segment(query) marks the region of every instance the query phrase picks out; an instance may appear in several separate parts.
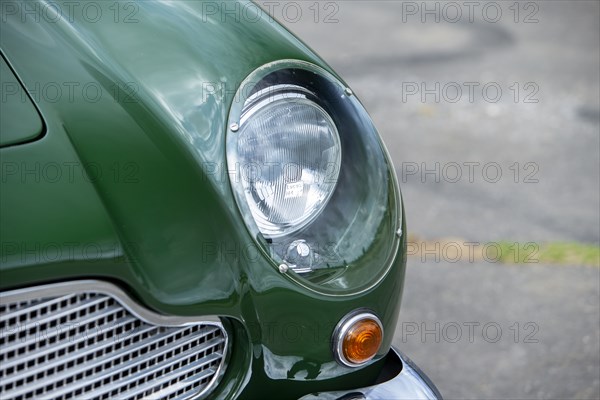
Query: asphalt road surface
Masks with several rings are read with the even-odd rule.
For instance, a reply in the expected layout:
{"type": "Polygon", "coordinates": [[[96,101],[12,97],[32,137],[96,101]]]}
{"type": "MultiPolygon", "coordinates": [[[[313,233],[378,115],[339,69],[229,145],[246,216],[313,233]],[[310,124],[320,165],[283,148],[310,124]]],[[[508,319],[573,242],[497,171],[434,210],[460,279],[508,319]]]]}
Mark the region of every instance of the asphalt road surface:
{"type": "Polygon", "coordinates": [[[418,259],[410,259],[401,312],[394,343],[422,367],[446,399],[598,399],[600,395],[600,335],[599,282],[600,270],[596,268],[565,266],[509,266],[484,263],[470,264],[421,263],[418,259]]]}
{"type": "MultiPolygon", "coordinates": [[[[522,249],[529,242],[565,241],[598,244],[600,240],[600,7],[599,1],[469,2],[328,1],[317,3],[308,0],[286,8],[284,2],[271,13],[319,53],[346,80],[370,112],[392,155],[403,191],[409,232],[430,241],[444,238],[483,243],[505,240],[517,242],[522,249]]],[[[431,376],[446,398],[492,399],[497,398],[600,399],[600,273],[598,267],[530,265],[510,266],[462,258],[453,264],[438,252],[439,262],[410,257],[402,309],[394,342],[431,376]]]]}

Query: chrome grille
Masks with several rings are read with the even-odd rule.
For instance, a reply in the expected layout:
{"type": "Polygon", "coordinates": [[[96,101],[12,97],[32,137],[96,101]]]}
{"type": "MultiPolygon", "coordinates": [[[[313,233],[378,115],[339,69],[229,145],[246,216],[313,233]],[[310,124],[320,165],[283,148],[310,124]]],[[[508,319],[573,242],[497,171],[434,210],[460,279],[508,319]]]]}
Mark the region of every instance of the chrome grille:
{"type": "Polygon", "coordinates": [[[159,315],[137,305],[122,291],[112,284],[96,281],[78,281],[19,290],[0,294],[0,399],[186,399],[202,397],[214,388],[224,366],[228,340],[226,332],[217,318],[202,319],[159,315]]]}

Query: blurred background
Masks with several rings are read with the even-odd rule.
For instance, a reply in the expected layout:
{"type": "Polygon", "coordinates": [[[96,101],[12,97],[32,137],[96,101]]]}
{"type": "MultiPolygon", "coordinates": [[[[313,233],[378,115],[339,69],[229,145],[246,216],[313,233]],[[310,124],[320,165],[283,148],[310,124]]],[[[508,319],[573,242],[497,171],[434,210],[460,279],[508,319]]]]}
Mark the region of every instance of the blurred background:
{"type": "Polygon", "coordinates": [[[408,263],[403,302],[394,343],[430,376],[446,398],[490,399],[495,398],[600,399],[600,85],[600,2],[592,1],[409,2],[405,1],[308,1],[258,3],[315,50],[346,80],[370,112],[392,156],[403,193],[409,237],[408,263]]]}

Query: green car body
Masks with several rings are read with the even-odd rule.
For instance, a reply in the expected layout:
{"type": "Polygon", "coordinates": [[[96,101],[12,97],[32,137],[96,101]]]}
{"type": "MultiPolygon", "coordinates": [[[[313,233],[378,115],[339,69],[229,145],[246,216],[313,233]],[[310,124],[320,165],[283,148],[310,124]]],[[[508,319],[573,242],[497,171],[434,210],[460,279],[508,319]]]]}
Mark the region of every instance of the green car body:
{"type": "MultiPolygon", "coordinates": [[[[13,128],[23,121],[23,131],[9,137],[0,149],[2,176],[0,195],[1,243],[0,290],[5,291],[48,283],[82,279],[95,279],[114,283],[142,305],[160,314],[186,316],[214,315],[221,317],[231,339],[227,368],[211,398],[265,398],[265,391],[279,394],[279,398],[297,398],[310,393],[359,388],[374,384],[383,367],[398,319],[406,261],[406,236],[394,234],[405,231],[401,200],[395,179],[390,180],[393,209],[386,210],[387,231],[377,239],[357,262],[383,271],[378,280],[360,290],[337,291],[312,287],[291,274],[283,274],[251,235],[236,204],[230,181],[206,170],[209,162],[225,162],[229,112],[240,83],[260,67],[283,59],[308,62],[335,74],[312,50],[265,14],[253,14],[247,3],[238,3],[252,18],[228,16],[218,7],[207,12],[206,3],[197,1],[137,2],[131,16],[127,4],[107,3],[101,8],[104,18],[83,17],[78,9],[58,17],[46,2],[3,2],[0,46],[4,60],[29,94],[19,94],[19,102],[33,104],[42,124],[36,123],[30,107],[17,107],[2,117],[13,128]],[[352,310],[368,308],[381,318],[385,334],[374,363],[353,370],[335,363],[330,339],[338,321],[352,310]],[[277,355],[287,367],[281,379],[270,377],[265,366],[265,351],[277,355]],[[23,4],[39,9],[26,15],[23,4]]],[[[3,105],[16,99],[11,85],[3,88],[3,105]]],[[[68,2],[58,3],[63,11],[69,9],[68,2]]]]}

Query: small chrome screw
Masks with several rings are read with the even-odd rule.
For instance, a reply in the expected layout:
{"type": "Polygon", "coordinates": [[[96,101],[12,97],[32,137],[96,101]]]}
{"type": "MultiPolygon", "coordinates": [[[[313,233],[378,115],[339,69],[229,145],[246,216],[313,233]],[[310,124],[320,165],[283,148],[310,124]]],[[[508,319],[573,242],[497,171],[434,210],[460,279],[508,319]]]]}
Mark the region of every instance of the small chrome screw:
{"type": "Polygon", "coordinates": [[[353,91],[349,88],[346,88],[345,90],[345,94],[348,96],[352,96],[353,95],[353,91]]]}
{"type": "Polygon", "coordinates": [[[232,123],[230,126],[230,130],[233,132],[237,132],[239,129],[239,125],[236,123],[232,123]]]}
{"type": "Polygon", "coordinates": [[[402,229],[400,228],[396,231],[396,235],[399,237],[403,236],[402,235],[402,229]]]}
{"type": "Polygon", "coordinates": [[[280,264],[278,268],[280,273],[286,273],[288,270],[288,266],[286,264],[282,263],[283,264],[280,264]]]}

